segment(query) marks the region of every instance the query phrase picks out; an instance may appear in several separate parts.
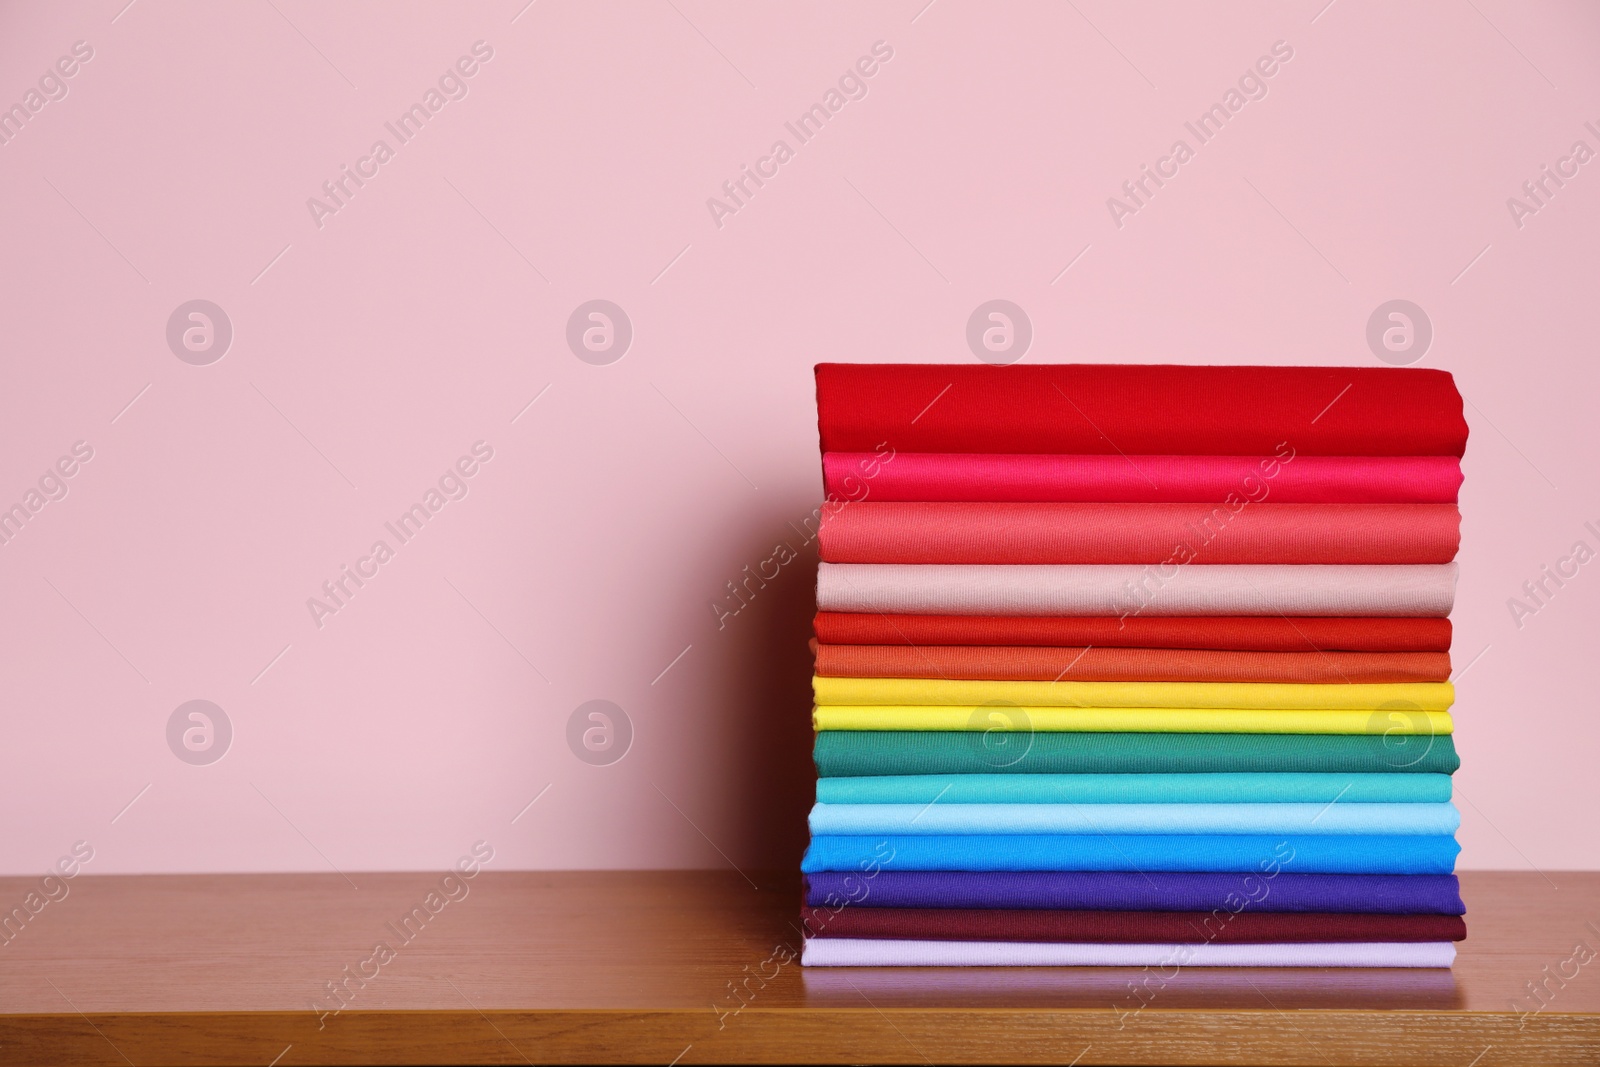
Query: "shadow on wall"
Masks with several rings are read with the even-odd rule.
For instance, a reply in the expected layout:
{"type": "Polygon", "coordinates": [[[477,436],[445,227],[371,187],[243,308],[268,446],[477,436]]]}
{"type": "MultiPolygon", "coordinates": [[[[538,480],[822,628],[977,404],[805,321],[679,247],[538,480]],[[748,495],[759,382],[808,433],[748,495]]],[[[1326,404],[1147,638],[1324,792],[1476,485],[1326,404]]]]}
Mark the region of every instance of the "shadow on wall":
{"type": "MultiPolygon", "coordinates": [[[[796,870],[808,839],[806,817],[815,796],[815,773],[812,761],[811,686],[813,659],[807,643],[812,635],[817,559],[814,542],[806,546],[792,530],[786,542],[797,554],[713,637],[725,643],[719,658],[727,684],[719,694],[719,718],[727,732],[720,762],[731,772],[719,792],[724,810],[731,811],[724,848],[740,867],[752,870],[796,870]]],[[[754,542],[744,558],[759,560],[771,558],[773,544],[754,542]]],[[[784,530],[782,522],[762,527],[784,530]]]]}

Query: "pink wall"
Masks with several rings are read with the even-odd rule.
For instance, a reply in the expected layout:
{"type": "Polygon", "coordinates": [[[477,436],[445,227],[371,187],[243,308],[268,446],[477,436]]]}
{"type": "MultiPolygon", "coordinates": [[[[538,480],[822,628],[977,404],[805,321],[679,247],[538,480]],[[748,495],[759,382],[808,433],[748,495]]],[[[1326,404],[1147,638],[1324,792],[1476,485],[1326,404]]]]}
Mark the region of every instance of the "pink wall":
{"type": "Polygon", "coordinates": [[[0,393],[0,504],[16,502],[79,440],[94,453],[0,552],[2,871],[35,872],[87,839],[91,872],[442,867],[481,837],[504,868],[794,864],[809,775],[805,644],[814,555],[802,556],[720,632],[709,604],[807,514],[820,494],[810,367],[817,359],[970,361],[965,322],[983,300],[1014,300],[1033,323],[1032,360],[1376,364],[1364,336],[1373,309],[1399,297],[1424,307],[1435,335],[1419,365],[1452,369],[1471,406],[1457,635],[1464,867],[1595,867],[1599,782],[1593,676],[1600,564],[1590,564],[1518,628],[1506,600],[1580,538],[1600,549],[1594,339],[1600,161],[1587,163],[1535,213],[1514,219],[1506,201],[1580,140],[1600,151],[1600,10],[1587,3],[1284,1],[1221,5],[828,3],[787,11],[736,3],[351,5],[100,0],[80,5],[8,4],[0,15],[0,105],[18,101],[80,40],[94,52],[0,151],[5,377],[0,393]],[[568,717],[592,698],[624,708],[634,735],[625,760],[594,767],[568,748],[568,717]],[[568,316],[594,298],[625,308],[634,336],[621,361],[593,366],[568,349],[568,316]],[[168,347],[167,319],[194,298],[221,306],[234,334],[220,361],[192,366],[168,347]],[[169,748],[168,719],[187,700],[213,701],[232,725],[225,759],[193,766],[169,748]],[[1208,144],[1184,130],[1280,40],[1294,53],[1208,144]],[[784,129],[881,40],[893,54],[808,144],[784,129]],[[482,440],[494,453],[408,544],[384,530],[482,440]],[[492,50],[415,138],[403,144],[385,129],[480,40],[492,50]],[[1119,228],[1106,202],[1181,137],[1196,154],[1119,228]],[[319,628],[306,601],[382,538],[395,555],[319,628]],[[714,221],[706,201],[783,138],[795,151],[737,212],[714,221]],[[315,221],[306,201],[383,138],[394,152],[342,208],[315,221]]]}

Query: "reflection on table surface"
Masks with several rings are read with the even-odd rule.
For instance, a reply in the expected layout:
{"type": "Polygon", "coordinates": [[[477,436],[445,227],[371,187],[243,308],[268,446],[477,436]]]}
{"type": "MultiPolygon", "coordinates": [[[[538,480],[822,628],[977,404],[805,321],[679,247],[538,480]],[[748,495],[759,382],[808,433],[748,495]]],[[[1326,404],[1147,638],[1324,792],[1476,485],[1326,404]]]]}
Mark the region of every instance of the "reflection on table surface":
{"type": "Polygon", "coordinates": [[[1254,1010],[1309,1008],[1365,1010],[1452,1009],[1462,1005],[1453,970],[1440,968],[971,968],[806,968],[801,973],[806,999],[813,1006],[871,1006],[921,1007],[1100,1008],[1130,1013],[1143,1006],[1153,1009],[1199,1008],[1254,1010]]]}

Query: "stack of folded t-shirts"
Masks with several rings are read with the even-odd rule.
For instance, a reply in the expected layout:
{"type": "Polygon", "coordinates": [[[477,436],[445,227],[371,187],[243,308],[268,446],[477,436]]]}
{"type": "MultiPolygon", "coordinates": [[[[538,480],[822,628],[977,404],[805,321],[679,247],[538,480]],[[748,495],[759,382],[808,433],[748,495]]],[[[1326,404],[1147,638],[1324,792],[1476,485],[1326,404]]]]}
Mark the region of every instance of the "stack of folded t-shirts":
{"type": "Polygon", "coordinates": [[[1466,422],[1450,375],[1423,369],[1261,367],[820,365],[816,372],[825,479],[814,689],[818,791],[805,870],[806,965],[1125,965],[1448,966],[1465,931],[1457,882],[1449,646],[1466,422]]]}

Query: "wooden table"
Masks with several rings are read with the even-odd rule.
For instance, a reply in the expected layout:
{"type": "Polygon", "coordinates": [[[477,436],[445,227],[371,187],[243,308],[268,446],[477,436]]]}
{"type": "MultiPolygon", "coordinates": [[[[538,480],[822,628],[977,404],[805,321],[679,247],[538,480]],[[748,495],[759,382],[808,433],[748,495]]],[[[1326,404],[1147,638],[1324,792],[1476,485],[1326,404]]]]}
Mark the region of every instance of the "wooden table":
{"type": "MultiPolygon", "coordinates": [[[[796,949],[796,877],[713,872],[484,873],[440,892],[439,874],[76,877],[0,948],[0,1064],[195,1064],[705,1062],[1204,1064],[1600,1064],[1600,958],[1573,950],[1580,942],[1600,953],[1600,873],[1470,873],[1462,876],[1470,932],[1453,971],[1185,969],[1140,1010],[1127,988],[1137,969],[870,969],[805,971],[785,958],[796,949]],[[1548,1004],[1536,1014],[1525,983],[1543,981],[1548,1004]],[[344,981],[343,1008],[326,990],[344,981]],[[395,950],[389,959],[373,953],[380,940],[395,950]]],[[[39,882],[0,878],[0,902],[9,909],[39,882]]]]}

